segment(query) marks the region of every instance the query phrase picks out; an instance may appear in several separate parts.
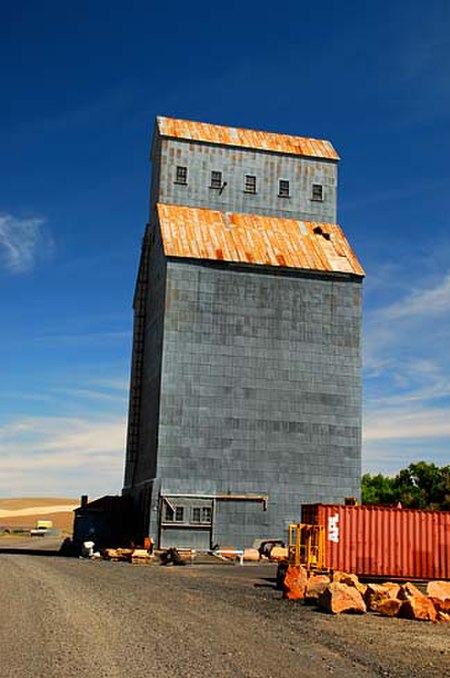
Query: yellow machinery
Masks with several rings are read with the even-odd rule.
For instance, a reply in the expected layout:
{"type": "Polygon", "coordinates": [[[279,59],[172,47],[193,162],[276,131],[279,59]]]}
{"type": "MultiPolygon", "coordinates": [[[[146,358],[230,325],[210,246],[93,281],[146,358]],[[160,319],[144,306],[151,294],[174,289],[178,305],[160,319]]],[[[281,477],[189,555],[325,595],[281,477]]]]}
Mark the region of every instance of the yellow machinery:
{"type": "Polygon", "coordinates": [[[313,574],[328,573],[329,571],[325,563],[325,530],[323,526],[298,523],[300,524],[290,524],[288,531],[288,559],[289,565],[302,566],[307,570],[308,575],[313,574]]]}

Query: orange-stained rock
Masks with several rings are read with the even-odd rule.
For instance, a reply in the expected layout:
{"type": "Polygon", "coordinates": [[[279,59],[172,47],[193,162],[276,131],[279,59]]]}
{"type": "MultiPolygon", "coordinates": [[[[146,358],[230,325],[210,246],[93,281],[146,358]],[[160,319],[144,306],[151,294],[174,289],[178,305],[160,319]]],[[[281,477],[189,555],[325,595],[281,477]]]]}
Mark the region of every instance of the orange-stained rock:
{"type": "Polygon", "coordinates": [[[399,617],[421,621],[435,621],[437,616],[436,610],[431,600],[421,593],[419,596],[413,596],[403,602],[399,612],[399,617]]]}
{"type": "Polygon", "coordinates": [[[441,600],[450,599],[450,581],[430,581],[427,586],[427,594],[429,597],[441,599],[441,600]]]}
{"type": "Polygon", "coordinates": [[[438,611],[436,617],[436,621],[443,622],[450,622],[450,614],[440,611],[438,611]]]}
{"type": "Polygon", "coordinates": [[[283,583],[283,598],[291,600],[299,600],[304,598],[307,580],[307,574],[305,569],[301,566],[296,567],[296,566],[289,565],[286,572],[283,583]]]}
{"type": "Polygon", "coordinates": [[[245,548],[244,551],[243,557],[244,561],[259,561],[260,559],[260,554],[258,550],[259,549],[249,548],[245,548]]]}
{"type": "Polygon", "coordinates": [[[279,562],[288,558],[288,548],[286,547],[275,546],[271,549],[270,554],[270,559],[274,561],[279,562]]]}
{"type": "Polygon", "coordinates": [[[445,613],[444,615],[450,614],[450,582],[442,581],[433,581],[428,583],[427,588],[427,594],[433,603],[437,612],[445,613]]]}
{"type": "Polygon", "coordinates": [[[305,594],[305,603],[310,604],[315,604],[326,588],[330,583],[330,578],[325,575],[313,575],[307,580],[305,594]]]}
{"type": "Polygon", "coordinates": [[[351,576],[347,573],[339,570],[337,570],[333,572],[332,578],[332,582],[341,582],[341,579],[344,577],[351,576]]]}
{"type": "Polygon", "coordinates": [[[366,612],[366,606],[362,596],[354,586],[348,586],[339,582],[332,582],[325,590],[318,600],[318,605],[326,611],[335,614],[339,614],[343,612],[361,614],[366,612]]]}
{"type": "Polygon", "coordinates": [[[444,599],[445,600],[431,596],[427,596],[432,602],[435,607],[436,610],[444,613],[449,614],[450,612],[450,598],[444,599]]]}
{"type": "Polygon", "coordinates": [[[390,617],[394,617],[398,616],[399,612],[404,602],[395,598],[391,598],[389,599],[379,600],[375,608],[370,608],[377,612],[382,616],[390,617]]]}
{"type": "Polygon", "coordinates": [[[364,599],[369,610],[377,611],[380,602],[385,600],[396,599],[400,590],[400,585],[391,582],[387,582],[383,584],[378,584],[372,583],[368,584],[365,592],[364,599]]]}
{"type": "Polygon", "coordinates": [[[366,592],[367,586],[361,583],[358,578],[355,574],[348,573],[337,571],[333,575],[333,582],[338,582],[344,584],[348,586],[352,586],[358,590],[360,594],[364,597],[366,592]]]}
{"type": "Polygon", "coordinates": [[[407,582],[407,583],[401,586],[397,596],[401,600],[408,600],[412,598],[421,597],[425,597],[423,593],[415,586],[411,582],[407,582]]]}

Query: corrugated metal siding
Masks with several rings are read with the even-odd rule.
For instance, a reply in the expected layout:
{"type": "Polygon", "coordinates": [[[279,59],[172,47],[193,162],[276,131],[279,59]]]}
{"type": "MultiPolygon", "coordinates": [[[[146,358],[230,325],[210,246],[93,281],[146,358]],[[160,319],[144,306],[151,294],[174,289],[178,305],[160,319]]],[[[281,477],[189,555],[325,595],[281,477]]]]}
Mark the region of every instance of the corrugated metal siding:
{"type": "Polygon", "coordinates": [[[171,137],[217,144],[228,145],[238,147],[244,147],[310,157],[315,157],[333,160],[338,160],[339,156],[329,141],[268,132],[245,129],[157,116],[157,127],[161,136],[171,137]]]}
{"type": "Polygon", "coordinates": [[[253,264],[329,272],[349,273],[364,277],[364,272],[339,226],[335,224],[325,224],[247,214],[234,214],[212,210],[163,204],[157,206],[165,255],[169,256],[253,264]]]}
{"type": "Polygon", "coordinates": [[[351,506],[315,504],[302,506],[302,522],[323,525],[326,531],[326,564],[333,569],[356,573],[361,576],[370,576],[412,579],[450,579],[450,512],[428,511],[370,506],[349,507],[351,506]]]}

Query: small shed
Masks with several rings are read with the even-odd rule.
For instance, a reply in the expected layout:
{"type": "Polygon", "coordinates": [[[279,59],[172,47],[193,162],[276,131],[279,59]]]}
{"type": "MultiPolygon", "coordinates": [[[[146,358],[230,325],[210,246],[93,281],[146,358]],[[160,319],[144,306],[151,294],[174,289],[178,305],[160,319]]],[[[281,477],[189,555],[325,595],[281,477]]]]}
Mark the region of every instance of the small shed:
{"type": "Polygon", "coordinates": [[[85,494],[81,499],[81,505],[74,512],[73,542],[79,544],[88,539],[95,541],[97,548],[115,547],[124,546],[130,541],[131,511],[130,501],[125,497],[118,495],[106,495],[90,502],[85,494]]]}

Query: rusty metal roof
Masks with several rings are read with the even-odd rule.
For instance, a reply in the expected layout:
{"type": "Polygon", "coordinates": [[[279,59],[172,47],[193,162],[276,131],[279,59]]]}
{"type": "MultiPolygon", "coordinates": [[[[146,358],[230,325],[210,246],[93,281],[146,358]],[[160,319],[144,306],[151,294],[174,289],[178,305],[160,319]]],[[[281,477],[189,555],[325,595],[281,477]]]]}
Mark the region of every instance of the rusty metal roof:
{"type": "Polygon", "coordinates": [[[347,273],[364,277],[364,272],[342,231],[338,225],[238,213],[231,213],[199,208],[158,203],[157,207],[164,250],[167,256],[282,267],[314,271],[347,273]]]}
{"type": "Polygon", "coordinates": [[[287,154],[338,160],[339,156],[329,141],[283,134],[237,128],[205,123],[157,116],[157,127],[161,136],[178,138],[218,144],[272,151],[287,154]]]}

